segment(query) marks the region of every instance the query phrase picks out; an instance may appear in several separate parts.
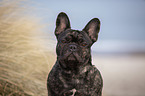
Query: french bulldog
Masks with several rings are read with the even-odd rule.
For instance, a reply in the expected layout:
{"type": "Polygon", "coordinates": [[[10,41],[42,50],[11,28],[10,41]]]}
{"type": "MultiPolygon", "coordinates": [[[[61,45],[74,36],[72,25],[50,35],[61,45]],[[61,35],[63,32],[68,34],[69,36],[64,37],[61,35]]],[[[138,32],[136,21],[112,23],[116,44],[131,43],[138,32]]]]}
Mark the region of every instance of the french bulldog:
{"type": "Polygon", "coordinates": [[[93,43],[97,41],[100,28],[100,22],[98,18],[95,18],[90,21],[89,22],[82,31],[76,30],[71,29],[70,22],[68,16],[63,12],[61,12],[58,16],[56,22],[55,34],[58,42],[56,47],[57,59],[56,63],[55,64],[50,72],[48,76],[47,85],[48,92],[48,96],[102,96],[102,92],[103,82],[101,75],[98,69],[93,65],[92,66],[91,51],[91,47],[93,43]]]}

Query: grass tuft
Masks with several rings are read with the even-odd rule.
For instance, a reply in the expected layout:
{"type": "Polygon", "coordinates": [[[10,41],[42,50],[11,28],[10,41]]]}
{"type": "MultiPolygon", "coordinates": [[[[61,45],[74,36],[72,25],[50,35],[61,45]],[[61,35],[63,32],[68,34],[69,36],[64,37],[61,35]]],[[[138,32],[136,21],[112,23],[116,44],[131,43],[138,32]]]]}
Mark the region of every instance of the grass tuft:
{"type": "MultiPolygon", "coordinates": [[[[24,2],[26,0],[3,0],[1,1],[0,2],[0,96],[47,96],[46,84],[47,76],[48,73],[54,61],[54,56],[52,51],[47,47],[51,41],[48,37],[48,39],[42,37],[48,35],[48,34],[41,32],[42,27],[43,28],[39,22],[40,19],[37,17],[32,17],[32,15],[28,14],[26,14],[28,8],[28,1],[24,2]]],[[[34,9],[32,8],[29,7],[30,9],[34,9]]]]}

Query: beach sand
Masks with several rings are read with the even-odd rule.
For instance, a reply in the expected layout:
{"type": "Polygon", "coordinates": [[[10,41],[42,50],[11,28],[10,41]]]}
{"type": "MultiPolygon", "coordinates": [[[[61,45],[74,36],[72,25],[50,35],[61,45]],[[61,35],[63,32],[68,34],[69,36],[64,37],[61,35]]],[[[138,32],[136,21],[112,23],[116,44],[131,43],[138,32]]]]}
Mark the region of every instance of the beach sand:
{"type": "Polygon", "coordinates": [[[93,63],[100,71],[102,75],[103,79],[104,86],[103,87],[103,96],[145,96],[145,54],[118,54],[110,55],[112,54],[102,55],[95,55],[97,54],[93,55],[93,63]]]}

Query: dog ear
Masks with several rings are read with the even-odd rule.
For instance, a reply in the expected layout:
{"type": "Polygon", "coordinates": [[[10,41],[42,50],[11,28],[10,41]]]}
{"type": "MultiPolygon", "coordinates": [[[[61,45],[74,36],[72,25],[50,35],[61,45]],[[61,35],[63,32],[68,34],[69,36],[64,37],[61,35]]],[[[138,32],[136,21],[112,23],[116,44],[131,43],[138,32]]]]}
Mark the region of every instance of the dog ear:
{"type": "Polygon", "coordinates": [[[56,23],[55,33],[56,37],[62,32],[67,29],[70,28],[70,22],[68,16],[63,12],[59,13],[59,14],[57,18],[56,23]]]}
{"type": "Polygon", "coordinates": [[[90,20],[88,24],[87,24],[83,30],[84,31],[88,34],[93,43],[97,41],[98,37],[98,35],[100,28],[100,20],[97,18],[93,18],[95,19],[90,20]]]}

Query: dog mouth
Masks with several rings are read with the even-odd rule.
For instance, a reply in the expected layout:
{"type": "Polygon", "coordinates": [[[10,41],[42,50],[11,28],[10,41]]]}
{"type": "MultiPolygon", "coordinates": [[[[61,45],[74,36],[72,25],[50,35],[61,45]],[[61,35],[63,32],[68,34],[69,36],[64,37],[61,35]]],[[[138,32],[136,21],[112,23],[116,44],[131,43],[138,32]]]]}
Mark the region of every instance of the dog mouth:
{"type": "Polygon", "coordinates": [[[66,53],[65,56],[66,56],[65,61],[69,63],[81,63],[83,61],[80,55],[76,52],[68,52],[70,53],[66,53]]]}
{"type": "Polygon", "coordinates": [[[76,61],[77,60],[74,54],[72,53],[68,56],[67,61],[76,61]]]}
{"type": "Polygon", "coordinates": [[[67,51],[66,53],[59,57],[59,60],[62,67],[65,68],[73,69],[78,67],[79,66],[83,63],[83,59],[79,54],[78,52],[71,52],[67,51]]]}

